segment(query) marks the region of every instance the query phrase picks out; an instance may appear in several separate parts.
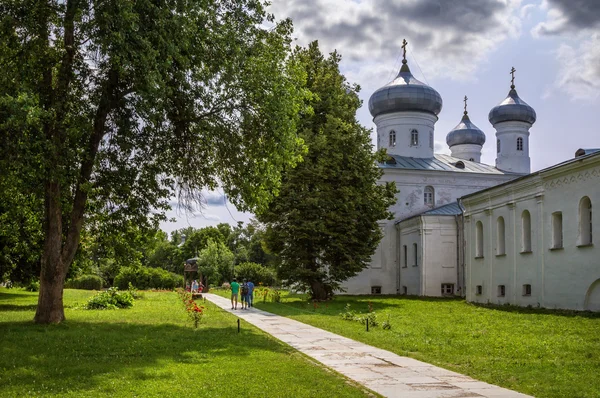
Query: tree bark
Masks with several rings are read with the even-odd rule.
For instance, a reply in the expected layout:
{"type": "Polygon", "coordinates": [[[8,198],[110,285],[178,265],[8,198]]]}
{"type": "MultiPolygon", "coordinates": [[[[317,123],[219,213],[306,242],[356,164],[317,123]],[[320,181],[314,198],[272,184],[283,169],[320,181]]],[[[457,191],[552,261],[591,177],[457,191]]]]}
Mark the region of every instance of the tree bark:
{"type": "Polygon", "coordinates": [[[310,282],[311,287],[312,299],[315,300],[320,301],[324,301],[328,299],[328,289],[327,289],[325,284],[321,281],[314,280],[310,282]]]}
{"type": "Polygon", "coordinates": [[[38,300],[38,304],[34,321],[37,323],[59,323],[65,320],[63,302],[63,294],[64,280],[66,276],[66,270],[65,265],[61,258],[62,238],[62,217],[60,199],[60,188],[58,182],[47,182],[45,189],[45,202],[46,206],[45,229],[45,238],[41,262],[40,289],[38,300]]]}

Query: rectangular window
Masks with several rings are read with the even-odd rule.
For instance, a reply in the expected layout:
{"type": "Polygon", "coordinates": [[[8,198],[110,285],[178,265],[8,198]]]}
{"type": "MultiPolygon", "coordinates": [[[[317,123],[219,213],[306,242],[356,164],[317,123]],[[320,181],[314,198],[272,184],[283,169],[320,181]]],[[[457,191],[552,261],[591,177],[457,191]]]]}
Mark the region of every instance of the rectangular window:
{"type": "Polygon", "coordinates": [[[430,132],[430,148],[433,149],[434,147],[434,136],[433,132],[430,132]]]}
{"type": "Polygon", "coordinates": [[[523,296],[531,296],[531,285],[529,284],[524,284],[523,287],[523,296]]]}
{"type": "Polygon", "coordinates": [[[405,268],[407,267],[408,263],[407,245],[403,245],[403,263],[402,267],[405,268]]]}
{"type": "Polygon", "coordinates": [[[414,261],[413,266],[418,266],[418,248],[417,243],[415,243],[413,244],[414,254],[414,261]]]}
{"type": "Polygon", "coordinates": [[[505,297],[505,285],[499,285],[498,288],[498,297],[505,297]]]}
{"type": "Polygon", "coordinates": [[[412,130],[411,133],[411,141],[410,145],[413,146],[418,146],[419,142],[418,131],[416,130],[412,130]]]}
{"type": "Polygon", "coordinates": [[[371,294],[381,294],[381,286],[371,286],[371,294]]]}
{"type": "Polygon", "coordinates": [[[477,285],[476,288],[476,295],[481,295],[482,293],[482,285],[477,285]]]}
{"type": "Polygon", "coordinates": [[[407,295],[408,293],[408,291],[407,286],[402,286],[402,290],[404,295],[407,295]]]}
{"type": "Polygon", "coordinates": [[[556,212],[552,214],[552,225],[553,235],[552,248],[555,249],[563,248],[563,243],[562,220],[562,212],[556,212]]]}
{"type": "Polygon", "coordinates": [[[442,284],[441,286],[441,290],[442,296],[445,296],[454,295],[454,284],[442,284]]]}

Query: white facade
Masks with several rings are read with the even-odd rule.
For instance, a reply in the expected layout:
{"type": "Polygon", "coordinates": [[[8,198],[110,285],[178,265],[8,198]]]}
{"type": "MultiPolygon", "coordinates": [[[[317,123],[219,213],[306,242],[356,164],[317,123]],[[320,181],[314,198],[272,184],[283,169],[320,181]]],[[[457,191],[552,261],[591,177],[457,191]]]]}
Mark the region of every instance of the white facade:
{"type": "Polygon", "coordinates": [[[397,223],[398,231],[399,265],[398,283],[400,287],[400,294],[431,296],[450,296],[461,293],[463,277],[463,264],[459,247],[461,228],[460,215],[420,215],[397,223]]]}
{"type": "MultiPolygon", "coordinates": [[[[390,209],[394,215],[394,220],[383,220],[379,223],[385,235],[372,258],[370,266],[354,277],[344,282],[342,286],[350,294],[369,294],[379,287],[382,294],[402,294],[402,286],[407,286],[410,294],[422,294],[421,282],[414,277],[411,270],[400,270],[399,236],[403,233],[396,228],[396,222],[434,208],[455,202],[462,196],[497,185],[515,178],[515,176],[504,174],[490,166],[464,161],[466,169],[456,168],[456,171],[425,170],[397,168],[397,165],[386,167],[382,181],[394,181],[398,190],[396,204],[390,209]],[[425,204],[426,191],[433,190],[432,204],[425,204]],[[470,171],[477,168],[478,172],[470,171]]],[[[435,155],[437,157],[423,160],[427,163],[433,159],[446,165],[456,164],[460,160],[446,155],[435,155]]],[[[423,244],[418,242],[418,249],[423,244]]],[[[435,246],[431,244],[432,251],[435,246]]]]}
{"type": "Polygon", "coordinates": [[[434,115],[430,113],[409,111],[383,114],[374,118],[374,122],[377,126],[378,148],[385,148],[388,154],[393,155],[421,158],[432,158],[434,153],[434,125],[438,118],[434,115]]]}
{"type": "Polygon", "coordinates": [[[508,172],[522,174],[530,174],[529,139],[529,130],[531,124],[520,121],[506,121],[494,125],[496,132],[496,146],[497,150],[496,167],[501,170],[508,172]]]}
{"type": "Polygon", "coordinates": [[[600,202],[600,152],[579,158],[521,178],[516,181],[473,194],[461,199],[464,209],[466,281],[466,299],[474,302],[567,309],[600,311],[600,257],[594,245],[594,225],[600,225],[600,215],[591,211],[594,204],[600,202]]]}
{"type": "Polygon", "coordinates": [[[461,159],[466,160],[474,161],[479,163],[481,159],[481,155],[482,147],[481,145],[471,144],[464,144],[460,145],[455,145],[450,148],[451,152],[451,156],[461,159]]]}

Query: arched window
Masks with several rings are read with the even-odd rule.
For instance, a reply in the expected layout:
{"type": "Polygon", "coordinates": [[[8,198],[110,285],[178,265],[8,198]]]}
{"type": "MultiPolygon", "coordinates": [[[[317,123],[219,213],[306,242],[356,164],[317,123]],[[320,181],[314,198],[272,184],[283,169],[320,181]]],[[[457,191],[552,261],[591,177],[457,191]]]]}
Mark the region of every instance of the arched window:
{"type": "Polygon", "coordinates": [[[499,255],[503,255],[506,253],[505,248],[505,225],[504,218],[500,216],[497,220],[497,250],[496,254],[499,255]]]}
{"type": "Polygon", "coordinates": [[[517,137],[517,151],[523,151],[523,138],[519,137],[518,139],[517,137]]]}
{"type": "Polygon", "coordinates": [[[592,206],[590,198],[586,196],[580,200],[579,209],[579,245],[588,245],[592,244],[592,206]]]}
{"type": "Polygon", "coordinates": [[[430,186],[426,186],[424,190],[424,204],[428,206],[433,206],[435,202],[434,193],[434,188],[430,186]]]}
{"type": "Polygon", "coordinates": [[[417,130],[416,129],[412,129],[414,130],[411,130],[411,140],[410,145],[413,146],[418,146],[419,142],[419,134],[417,130]]]}
{"type": "Polygon", "coordinates": [[[418,247],[417,243],[415,243],[413,244],[414,254],[414,266],[418,266],[418,247]]]}
{"type": "Polygon", "coordinates": [[[497,139],[497,153],[500,153],[501,149],[501,146],[500,141],[501,140],[497,139]]]}
{"type": "Polygon", "coordinates": [[[396,132],[393,130],[391,130],[389,134],[389,147],[395,147],[396,145],[396,132]]]}
{"type": "Polygon", "coordinates": [[[552,214],[552,228],[553,232],[552,249],[559,249],[563,247],[562,219],[562,212],[556,212],[552,214]]]}
{"type": "Polygon", "coordinates": [[[434,136],[433,132],[430,132],[429,137],[430,135],[430,148],[433,149],[434,147],[434,136]]]}
{"type": "Polygon", "coordinates": [[[484,254],[483,247],[483,226],[481,221],[476,222],[476,247],[475,256],[478,257],[483,257],[483,252],[484,254]]]}
{"type": "Polygon", "coordinates": [[[521,218],[522,224],[522,252],[531,252],[531,217],[529,211],[525,210],[522,214],[521,218]]]}

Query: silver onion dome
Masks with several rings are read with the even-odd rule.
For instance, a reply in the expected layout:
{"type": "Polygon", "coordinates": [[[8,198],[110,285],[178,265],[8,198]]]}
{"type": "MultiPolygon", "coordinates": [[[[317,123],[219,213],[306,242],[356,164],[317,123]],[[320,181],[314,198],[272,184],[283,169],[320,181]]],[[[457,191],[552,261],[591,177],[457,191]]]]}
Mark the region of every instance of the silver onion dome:
{"type": "Polygon", "coordinates": [[[384,114],[389,113],[405,111],[414,111],[431,113],[437,116],[440,112],[442,108],[442,99],[439,93],[434,89],[416,79],[411,73],[405,59],[397,77],[392,81],[383,87],[374,92],[369,100],[369,110],[373,117],[384,114]]]}
{"type": "Polygon", "coordinates": [[[536,121],[536,114],[535,110],[519,97],[516,91],[512,85],[508,95],[499,105],[498,105],[491,110],[488,116],[489,121],[493,126],[494,124],[506,121],[520,121],[532,124],[536,121]]]}
{"type": "Polygon", "coordinates": [[[486,140],[486,137],[483,131],[481,130],[471,122],[466,111],[459,124],[449,132],[445,140],[450,148],[456,145],[469,144],[474,144],[483,146],[486,140]]]}

